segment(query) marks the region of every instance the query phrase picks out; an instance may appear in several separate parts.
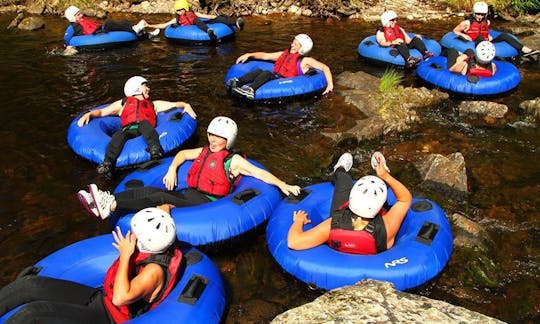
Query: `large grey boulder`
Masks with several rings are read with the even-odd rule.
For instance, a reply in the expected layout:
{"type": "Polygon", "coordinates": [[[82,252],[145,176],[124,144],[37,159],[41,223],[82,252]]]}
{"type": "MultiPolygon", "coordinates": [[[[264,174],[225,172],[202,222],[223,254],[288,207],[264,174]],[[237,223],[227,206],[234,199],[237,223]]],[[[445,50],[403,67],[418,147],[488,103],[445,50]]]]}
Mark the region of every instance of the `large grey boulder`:
{"type": "Polygon", "coordinates": [[[441,301],[395,290],[391,283],[372,280],[364,280],[354,285],[336,289],[328,292],[307,304],[287,311],[275,317],[271,323],[351,323],[480,323],[484,324],[497,323],[505,323],[498,320],[470,310],[441,301]]]}

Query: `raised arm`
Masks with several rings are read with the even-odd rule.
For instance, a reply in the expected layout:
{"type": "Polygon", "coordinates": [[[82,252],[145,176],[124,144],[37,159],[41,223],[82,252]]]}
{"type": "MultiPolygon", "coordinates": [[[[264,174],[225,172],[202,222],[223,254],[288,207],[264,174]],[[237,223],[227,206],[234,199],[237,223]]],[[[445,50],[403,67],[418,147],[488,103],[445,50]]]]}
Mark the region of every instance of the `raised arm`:
{"type": "Polygon", "coordinates": [[[168,170],[163,179],[163,182],[168,190],[173,190],[177,185],[177,170],[179,166],[187,160],[193,160],[197,158],[200,154],[204,148],[200,148],[184,150],[177,153],[174,158],[169,167],[168,170]]]}
{"type": "Polygon", "coordinates": [[[96,109],[86,113],[81,116],[77,122],[78,126],[81,127],[87,124],[92,118],[108,116],[113,115],[120,115],[123,107],[122,104],[122,100],[118,100],[113,103],[107,106],[100,109],[96,109]]]}
{"type": "Polygon", "coordinates": [[[242,55],[236,60],[236,64],[243,63],[250,59],[264,60],[273,61],[277,61],[277,60],[283,52],[275,52],[271,53],[265,52],[253,52],[251,53],[246,53],[242,55]]]}
{"type": "Polygon", "coordinates": [[[387,233],[387,247],[389,248],[393,245],[395,237],[407,213],[412,201],[412,196],[408,189],[400,182],[391,175],[387,170],[384,163],[381,158],[377,158],[378,164],[374,167],[378,177],[385,181],[395,194],[397,201],[390,209],[383,219],[387,233]]]}
{"type": "Polygon", "coordinates": [[[305,65],[307,71],[310,68],[314,68],[323,71],[324,74],[327,82],[327,86],[323,94],[324,95],[332,91],[333,91],[333,80],[331,71],[329,67],[325,64],[311,57],[306,57],[302,59],[302,65],[305,65]]]}
{"type": "Polygon", "coordinates": [[[290,185],[281,180],[271,173],[254,165],[245,159],[241,156],[237,154],[238,155],[234,155],[231,161],[231,170],[233,174],[240,174],[248,176],[252,176],[269,184],[276,186],[286,195],[292,194],[297,196],[300,192],[301,187],[294,185],[290,185]]]}
{"type": "Polygon", "coordinates": [[[164,280],[163,276],[163,272],[158,264],[150,264],[143,269],[136,277],[131,280],[129,278],[129,265],[130,259],[135,249],[137,238],[129,230],[124,238],[119,227],[116,227],[116,231],[112,232],[115,243],[112,244],[119,252],[119,264],[114,283],[113,305],[120,306],[128,305],[142,298],[150,299],[154,292],[163,285],[164,280]]]}
{"type": "Polygon", "coordinates": [[[158,112],[164,111],[173,107],[177,107],[182,108],[184,113],[188,113],[191,117],[195,119],[197,116],[190,104],[181,101],[173,102],[161,100],[156,100],[154,101],[153,102],[155,111],[158,112]]]}

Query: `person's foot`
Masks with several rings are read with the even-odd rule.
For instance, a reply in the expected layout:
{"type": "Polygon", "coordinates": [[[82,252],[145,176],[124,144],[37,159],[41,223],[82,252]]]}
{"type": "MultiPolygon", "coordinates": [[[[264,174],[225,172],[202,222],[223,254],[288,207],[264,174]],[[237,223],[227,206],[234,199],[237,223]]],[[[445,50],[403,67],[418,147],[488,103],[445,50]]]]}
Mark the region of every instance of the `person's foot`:
{"type": "Polygon", "coordinates": [[[90,184],[88,188],[91,195],[95,203],[96,208],[98,212],[98,214],[101,219],[105,219],[110,216],[113,203],[115,203],[115,197],[107,191],[103,191],[99,189],[96,184],[90,184]]]}
{"type": "Polygon", "coordinates": [[[132,28],[137,35],[140,35],[142,32],[145,26],[145,22],[146,21],[142,20],[137,23],[137,24],[132,26],[132,28]]]}
{"type": "Polygon", "coordinates": [[[216,42],[217,40],[217,38],[213,29],[209,28],[207,31],[207,33],[209,37],[212,42],[216,42]]]}
{"type": "Polygon", "coordinates": [[[232,78],[227,81],[227,85],[231,90],[238,87],[238,85],[239,79],[237,78],[232,78]]]}
{"type": "Polygon", "coordinates": [[[522,56],[525,57],[529,57],[540,53],[540,51],[531,49],[530,48],[528,52],[523,51],[523,52],[522,56]]]}
{"type": "Polygon", "coordinates": [[[157,146],[149,148],[149,153],[151,157],[152,160],[156,160],[161,159],[162,155],[161,151],[161,147],[160,146],[157,146]]]}
{"type": "Polygon", "coordinates": [[[239,17],[236,21],[236,26],[239,30],[243,30],[244,28],[245,23],[243,19],[244,18],[239,17]]]}
{"type": "Polygon", "coordinates": [[[341,155],[337,162],[334,166],[333,171],[334,169],[334,173],[338,168],[342,167],[347,173],[352,167],[353,163],[353,157],[351,153],[346,152],[341,155]]]}
{"type": "Polygon", "coordinates": [[[114,168],[111,163],[107,162],[102,162],[104,163],[99,164],[96,170],[97,170],[98,174],[100,174],[104,176],[104,177],[108,179],[112,179],[114,171],[114,168]]]}
{"type": "Polygon", "coordinates": [[[426,51],[423,56],[424,61],[425,60],[429,60],[428,59],[434,56],[434,53],[430,51],[426,51]]]}
{"type": "Polygon", "coordinates": [[[148,33],[148,35],[150,39],[155,37],[159,35],[160,31],[160,29],[156,29],[148,33]]]}
{"type": "Polygon", "coordinates": [[[409,56],[409,58],[407,60],[407,67],[409,68],[413,68],[422,60],[419,58],[417,58],[413,56],[409,56]]]}
{"type": "Polygon", "coordinates": [[[80,190],[77,195],[80,202],[83,206],[86,211],[92,216],[97,217],[95,218],[100,218],[98,211],[96,207],[95,202],[91,194],[88,192],[84,190],[80,190]]]}
{"type": "Polygon", "coordinates": [[[386,171],[390,173],[390,170],[387,165],[386,162],[384,155],[380,152],[376,151],[377,152],[374,152],[371,158],[371,166],[375,171],[379,164],[379,160],[382,165],[383,165],[386,170],[386,171]]]}
{"type": "Polygon", "coordinates": [[[236,93],[246,97],[251,100],[255,99],[254,98],[254,89],[249,86],[245,85],[241,87],[232,88],[234,89],[232,90],[236,93]]]}

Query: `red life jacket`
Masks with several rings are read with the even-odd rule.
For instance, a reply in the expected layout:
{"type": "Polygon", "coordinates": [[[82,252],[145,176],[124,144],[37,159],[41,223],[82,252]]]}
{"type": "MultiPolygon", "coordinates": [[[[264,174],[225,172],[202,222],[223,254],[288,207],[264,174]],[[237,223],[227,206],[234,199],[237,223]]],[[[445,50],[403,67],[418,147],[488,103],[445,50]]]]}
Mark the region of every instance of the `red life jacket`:
{"type": "Polygon", "coordinates": [[[285,49],[275,63],[273,72],[284,78],[295,77],[301,74],[301,70],[300,63],[303,56],[298,53],[290,53],[289,49],[285,49]]]}
{"type": "Polygon", "coordinates": [[[146,120],[153,126],[151,127],[156,127],[157,119],[155,111],[153,105],[151,101],[147,99],[140,100],[132,96],[126,98],[124,105],[120,118],[121,118],[121,128],[134,123],[138,123],[146,120]]]}
{"type": "Polygon", "coordinates": [[[229,179],[224,165],[226,160],[231,157],[229,151],[225,149],[218,152],[211,152],[208,146],[206,146],[198,157],[194,161],[187,175],[187,183],[190,188],[194,188],[203,193],[218,197],[223,197],[230,193],[233,189],[233,181],[229,179]]]}
{"type": "Polygon", "coordinates": [[[470,25],[469,29],[465,32],[467,35],[471,37],[472,41],[474,41],[480,36],[481,36],[486,40],[488,40],[489,34],[489,27],[487,19],[485,17],[482,21],[478,22],[474,17],[470,17],[469,19],[470,25]]]}
{"type": "MultiPolygon", "coordinates": [[[[487,68],[483,68],[478,66],[475,66],[467,70],[467,75],[474,75],[480,77],[485,77],[485,78],[493,76],[493,73],[491,69],[487,68]]],[[[491,63],[490,66],[491,68],[491,63]]]]}
{"type": "Polygon", "coordinates": [[[75,23],[79,24],[82,28],[82,31],[84,35],[88,35],[93,34],[100,26],[101,28],[101,24],[87,17],[84,16],[75,23]]]}
{"type": "Polygon", "coordinates": [[[197,19],[198,18],[196,14],[193,11],[189,10],[190,11],[186,11],[184,15],[178,15],[177,13],[177,23],[181,25],[182,26],[190,26],[194,24],[195,19],[197,19]]]}
{"type": "Polygon", "coordinates": [[[390,42],[399,38],[405,41],[405,36],[402,31],[399,25],[396,23],[394,27],[383,27],[383,30],[386,41],[390,42]]]}
{"type": "Polygon", "coordinates": [[[168,295],[175,285],[178,277],[180,264],[182,259],[182,254],[179,248],[175,246],[171,252],[167,252],[160,254],[152,254],[139,252],[138,250],[130,257],[128,278],[132,279],[141,271],[144,266],[150,263],[155,263],[159,265],[163,268],[165,274],[163,287],[153,302],[149,303],[144,302],[141,307],[135,309],[133,305],[141,306],[140,302],[118,307],[114,305],[112,301],[114,292],[114,283],[120,259],[116,259],[107,272],[103,284],[103,298],[105,306],[115,323],[122,323],[143,313],[158,306],[168,295]]]}
{"type": "MultiPolygon", "coordinates": [[[[373,234],[375,230],[375,225],[370,221],[363,230],[353,230],[351,216],[352,212],[347,208],[349,203],[348,201],[340,207],[341,213],[338,215],[332,215],[332,223],[328,243],[329,246],[334,249],[345,253],[371,255],[377,254],[377,247],[375,238],[373,234]],[[339,218],[336,222],[334,217],[339,218]]],[[[385,211],[381,209],[380,213],[376,217],[384,215],[385,211]]]]}

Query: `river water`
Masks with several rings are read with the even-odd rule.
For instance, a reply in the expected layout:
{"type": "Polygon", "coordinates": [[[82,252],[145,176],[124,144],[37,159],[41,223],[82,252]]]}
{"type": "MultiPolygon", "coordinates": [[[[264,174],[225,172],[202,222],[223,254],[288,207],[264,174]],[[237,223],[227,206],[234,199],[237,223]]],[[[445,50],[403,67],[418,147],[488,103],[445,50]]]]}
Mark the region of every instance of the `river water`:
{"type": "MultiPolygon", "coordinates": [[[[289,183],[306,185],[326,180],[332,160],[351,146],[334,144],[319,133],[345,130],[363,116],[336,94],[321,100],[274,106],[251,106],[235,102],[226,94],[223,84],[224,74],[241,53],[258,50],[273,51],[286,48],[295,34],[306,32],[315,40],[313,55],[330,66],[335,76],[344,71],[364,71],[381,76],[385,69],[359,60],[356,48],[361,39],[373,33],[376,25],[349,21],[329,21],[288,16],[248,17],[246,27],[233,42],[215,47],[185,47],[169,44],[161,37],[154,41],[143,41],[135,47],[66,57],[58,55],[66,22],[58,17],[45,17],[46,28],[35,32],[9,31],[0,34],[0,100],[2,104],[1,142],[3,150],[0,166],[2,173],[0,203],[0,285],[6,285],[24,267],[73,242],[110,231],[108,225],[86,216],[74,194],[91,182],[112,190],[119,180],[105,181],[96,174],[94,165],[77,157],[66,143],[66,127],[78,113],[88,108],[120,98],[125,80],[134,75],[142,75],[150,79],[153,99],[183,100],[192,104],[199,116],[199,145],[205,144],[205,127],[215,115],[228,115],[238,122],[240,131],[237,146],[289,183]]],[[[437,200],[447,213],[461,212],[481,223],[491,237],[493,248],[487,256],[493,263],[467,259],[467,252],[457,249],[442,275],[415,293],[451,302],[509,322],[538,321],[540,312],[539,280],[540,253],[537,242],[540,238],[539,209],[539,157],[540,131],[533,127],[480,128],[461,123],[451,105],[421,112],[423,121],[408,133],[363,143],[357,160],[357,177],[368,171],[369,152],[382,148],[395,173],[414,190],[419,181],[411,164],[424,152],[447,154],[459,151],[465,156],[470,193],[465,202],[457,203],[439,196],[437,200]],[[492,281],[480,280],[470,264],[479,264],[492,281]]],[[[270,256],[262,232],[242,245],[210,254],[223,273],[229,295],[229,307],[223,319],[224,323],[267,322],[283,311],[310,301],[322,293],[308,288],[283,272],[270,256]]],[[[523,82],[516,91],[495,101],[508,105],[513,115],[520,119],[519,102],[539,96],[540,65],[520,65],[523,82]]],[[[403,22],[408,31],[416,31],[438,39],[456,24],[457,20],[422,25],[403,22]]],[[[14,14],[0,15],[0,27],[5,28],[14,14]]],[[[164,21],[168,16],[157,15],[145,18],[152,22],[164,21]]],[[[405,84],[416,84],[411,73],[405,75],[405,84]]],[[[125,16],[134,22],[141,17],[125,16]]]]}

